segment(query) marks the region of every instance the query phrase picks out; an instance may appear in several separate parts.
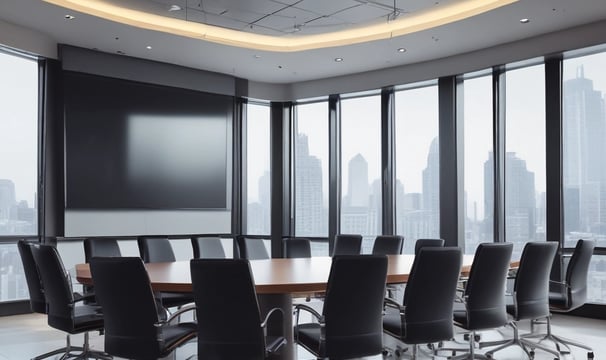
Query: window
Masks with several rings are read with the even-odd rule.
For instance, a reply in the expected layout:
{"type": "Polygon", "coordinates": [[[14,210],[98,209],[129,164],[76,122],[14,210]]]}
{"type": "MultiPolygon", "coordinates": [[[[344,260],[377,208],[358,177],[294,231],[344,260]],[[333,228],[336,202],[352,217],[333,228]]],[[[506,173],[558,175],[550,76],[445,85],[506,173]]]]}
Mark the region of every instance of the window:
{"type": "Polygon", "coordinates": [[[492,76],[482,76],[463,80],[463,106],[464,172],[465,249],[465,253],[473,254],[479,243],[493,241],[494,234],[493,211],[494,197],[492,156],[493,152],[493,131],[492,76]]]}
{"type": "MultiPolygon", "coordinates": [[[[603,161],[606,157],[606,144],[604,140],[606,133],[606,111],[604,99],[606,92],[606,73],[603,66],[606,61],[606,52],[571,58],[565,58],[563,65],[563,158],[564,246],[570,248],[575,247],[577,239],[594,239],[597,247],[606,247],[606,165],[603,161]]],[[[589,269],[588,284],[588,297],[591,302],[606,303],[606,257],[594,255],[589,269]]]]}
{"type": "Polygon", "coordinates": [[[247,206],[246,213],[247,219],[246,234],[265,235],[270,234],[271,228],[271,197],[270,156],[270,107],[265,105],[253,104],[247,104],[246,134],[247,144],[246,152],[247,206]]]}
{"type": "Polygon", "coordinates": [[[395,132],[396,184],[395,188],[396,200],[396,233],[405,236],[404,253],[414,253],[414,244],[417,238],[436,238],[440,237],[439,220],[439,170],[438,105],[438,87],[433,86],[398,91],[395,96],[395,132]]]}
{"type": "Polygon", "coordinates": [[[519,258],[526,241],[545,241],[545,214],[546,210],[545,193],[546,186],[545,173],[545,79],[544,64],[509,71],[505,72],[506,90],[505,123],[506,127],[505,188],[505,240],[514,244],[513,258],[519,258]]]}
{"type": "MultiPolygon", "coordinates": [[[[0,171],[0,236],[25,236],[38,235],[37,184],[38,148],[37,144],[38,128],[38,64],[36,60],[5,53],[0,50],[0,111],[0,171]]],[[[28,299],[27,285],[16,243],[0,244],[0,302],[28,299]]]]}
{"type": "MultiPolygon", "coordinates": [[[[295,236],[328,237],[328,162],[329,156],[328,143],[328,102],[319,102],[317,103],[301,104],[296,106],[295,141],[294,140],[295,152],[295,236]]],[[[312,242],[312,254],[318,256],[328,256],[328,242],[312,242]]]]}
{"type": "Polygon", "coordinates": [[[382,233],[381,206],[382,201],[381,178],[381,100],[380,95],[343,99],[341,105],[341,167],[342,187],[341,224],[340,233],[349,234],[363,234],[363,253],[370,253],[374,239],[377,235],[382,233]]]}

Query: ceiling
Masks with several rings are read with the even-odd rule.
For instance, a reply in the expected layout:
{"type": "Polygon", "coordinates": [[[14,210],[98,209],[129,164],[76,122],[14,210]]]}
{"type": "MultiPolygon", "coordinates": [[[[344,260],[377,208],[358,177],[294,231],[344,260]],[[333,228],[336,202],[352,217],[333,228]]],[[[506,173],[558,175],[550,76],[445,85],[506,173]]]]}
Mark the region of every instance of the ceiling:
{"type": "MultiPolygon", "coordinates": [[[[606,19],[606,7],[603,0],[523,0],[462,20],[400,36],[348,45],[290,52],[268,51],[225,45],[198,39],[130,26],[84,14],[36,0],[1,0],[0,5],[0,20],[38,31],[60,43],[165,62],[232,75],[254,81],[272,83],[294,83],[415,63],[459,54],[601,20],[606,19]],[[519,21],[523,18],[530,19],[526,24],[519,21]],[[75,18],[66,19],[68,14],[75,18]]],[[[142,11],[192,22],[214,25],[249,33],[285,38],[351,29],[401,18],[442,6],[446,6],[461,0],[396,0],[394,9],[394,0],[183,0],[105,0],[142,11]]]]}

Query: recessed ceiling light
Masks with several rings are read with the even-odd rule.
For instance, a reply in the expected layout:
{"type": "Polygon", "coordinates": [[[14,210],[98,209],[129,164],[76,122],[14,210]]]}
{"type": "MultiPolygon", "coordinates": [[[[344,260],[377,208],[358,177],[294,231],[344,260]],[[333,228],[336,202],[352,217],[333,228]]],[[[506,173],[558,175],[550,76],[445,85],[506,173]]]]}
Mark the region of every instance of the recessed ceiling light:
{"type": "Polygon", "coordinates": [[[171,12],[178,11],[182,10],[181,6],[174,4],[173,4],[169,7],[168,11],[171,12]]]}
{"type": "Polygon", "coordinates": [[[339,57],[338,57],[333,60],[336,62],[342,62],[343,60],[343,58],[339,57]]]}
{"type": "Polygon", "coordinates": [[[397,52],[403,53],[406,52],[406,49],[404,48],[399,48],[398,47],[397,52]]]}
{"type": "Polygon", "coordinates": [[[73,15],[67,14],[63,17],[65,17],[65,19],[69,20],[73,20],[75,17],[73,15]]]}
{"type": "Polygon", "coordinates": [[[521,23],[525,24],[530,22],[531,21],[527,18],[523,18],[519,20],[520,22],[521,23]]]}
{"type": "Polygon", "coordinates": [[[152,46],[148,45],[147,47],[146,45],[146,49],[151,50],[152,48],[152,46]]]}

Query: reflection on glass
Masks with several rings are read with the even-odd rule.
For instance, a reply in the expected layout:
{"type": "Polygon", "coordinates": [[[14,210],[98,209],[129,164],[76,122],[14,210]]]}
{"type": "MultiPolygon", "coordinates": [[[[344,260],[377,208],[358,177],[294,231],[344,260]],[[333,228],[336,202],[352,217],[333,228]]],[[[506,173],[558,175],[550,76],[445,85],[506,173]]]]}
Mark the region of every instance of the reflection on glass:
{"type": "Polygon", "coordinates": [[[341,146],[342,203],[341,208],[341,224],[340,233],[347,234],[363,234],[363,242],[362,249],[363,253],[370,253],[374,239],[377,235],[382,233],[381,206],[382,197],[380,164],[381,160],[380,140],[381,136],[381,100],[379,95],[341,100],[341,107],[341,146]]]}
{"type": "Polygon", "coordinates": [[[246,136],[247,142],[246,157],[247,179],[247,208],[245,213],[247,214],[247,223],[246,233],[254,235],[266,235],[270,234],[271,228],[271,215],[270,160],[270,106],[254,104],[247,104],[247,131],[246,136]]]}
{"type": "Polygon", "coordinates": [[[396,178],[396,233],[405,237],[404,248],[404,253],[414,253],[414,242],[420,238],[438,238],[440,233],[439,224],[439,153],[438,130],[438,86],[429,86],[421,88],[400,91],[395,94],[395,122],[396,178]]]}
{"type": "Polygon", "coordinates": [[[506,72],[506,111],[505,205],[505,227],[506,241],[514,244],[514,258],[519,258],[525,243],[529,241],[545,241],[545,190],[546,186],[545,173],[545,89],[544,65],[536,65],[506,72]]]}
{"type": "MultiPolygon", "coordinates": [[[[575,58],[565,59],[563,65],[563,183],[565,247],[574,247],[578,239],[594,239],[597,247],[606,247],[606,164],[604,160],[606,156],[606,121],[604,95],[606,91],[606,73],[603,68],[606,61],[606,53],[603,52],[575,58]]],[[[606,303],[606,257],[594,255],[589,272],[589,298],[591,302],[606,303]]]]}
{"type": "Polygon", "coordinates": [[[464,198],[465,220],[465,253],[473,254],[478,244],[485,242],[492,242],[494,237],[493,224],[493,170],[491,161],[493,149],[493,118],[492,95],[492,78],[490,75],[464,80],[463,85],[463,108],[464,156],[464,188],[465,194],[464,198]]]}
{"type": "MultiPolygon", "coordinates": [[[[328,103],[324,102],[296,105],[295,148],[295,236],[327,237],[328,231],[328,103]]],[[[327,243],[312,242],[312,256],[328,256],[327,243]]]]}

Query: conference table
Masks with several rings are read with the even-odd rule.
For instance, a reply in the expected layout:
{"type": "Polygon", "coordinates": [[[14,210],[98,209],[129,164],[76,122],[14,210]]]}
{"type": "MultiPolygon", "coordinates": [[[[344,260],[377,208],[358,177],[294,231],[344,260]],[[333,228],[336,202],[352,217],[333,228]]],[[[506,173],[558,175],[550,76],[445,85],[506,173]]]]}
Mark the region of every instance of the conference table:
{"type": "MultiPolygon", "coordinates": [[[[284,311],[284,321],[279,328],[268,329],[268,333],[284,334],[289,344],[281,352],[280,359],[295,359],[296,350],[293,342],[292,323],[292,301],[294,297],[302,297],[306,295],[325,291],[332,261],[330,257],[313,257],[311,258],[281,258],[257,260],[251,260],[250,262],[261,312],[263,317],[271,308],[278,307],[284,311]]],[[[180,292],[192,292],[189,261],[177,261],[165,263],[145,263],[153,291],[180,292]]],[[[388,255],[387,284],[397,284],[406,283],[414,260],[414,255],[388,255]]],[[[88,264],[76,264],[76,277],[79,282],[86,285],[94,285],[88,264]]],[[[462,274],[468,273],[473,260],[473,255],[463,255],[462,274]]]]}

